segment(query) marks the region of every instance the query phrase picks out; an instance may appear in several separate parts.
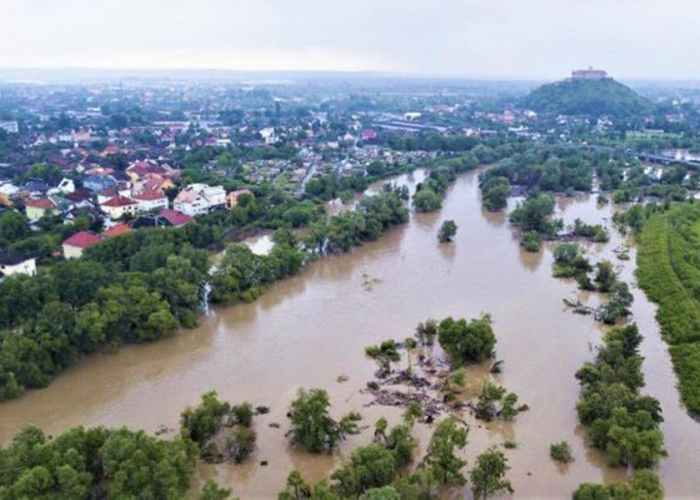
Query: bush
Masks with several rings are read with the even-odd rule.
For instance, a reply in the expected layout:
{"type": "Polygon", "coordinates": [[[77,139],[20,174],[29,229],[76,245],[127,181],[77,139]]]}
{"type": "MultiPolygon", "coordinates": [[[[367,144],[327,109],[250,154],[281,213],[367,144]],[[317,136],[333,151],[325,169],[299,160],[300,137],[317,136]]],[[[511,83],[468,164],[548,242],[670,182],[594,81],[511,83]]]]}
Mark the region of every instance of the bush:
{"type": "Polygon", "coordinates": [[[538,252],[541,247],[541,240],[540,236],[536,231],[530,231],[523,234],[521,244],[527,252],[538,252]]]}
{"type": "Polygon", "coordinates": [[[457,320],[449,317],[441,321],[438,327],[438,340],[450,359],[451,364],[455,369],[466,363],[479,363],[493,356],[495,352],[496,337],[491,324],[491,320],[488,315],[484,315],[480,318],[467,322],[464,318],[457,320]]]}
{"type": "Polygon", "coordinates": [[[553,443],[550,447],[550,457],[555,461],[567,464],[574,461],[570,445],[567,442],[563,441],[558,443],[553,443]]]}

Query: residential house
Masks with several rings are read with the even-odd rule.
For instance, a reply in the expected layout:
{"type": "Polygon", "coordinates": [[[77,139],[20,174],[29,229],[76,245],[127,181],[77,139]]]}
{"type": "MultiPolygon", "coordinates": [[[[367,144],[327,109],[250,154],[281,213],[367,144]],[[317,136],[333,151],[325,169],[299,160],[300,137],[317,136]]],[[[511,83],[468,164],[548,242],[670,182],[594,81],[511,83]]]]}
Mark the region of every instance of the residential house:
{"type": "Polygon", "coordinates": [[[100,238],[92,233],[87,231],[82,231],[75,234],[63,242],[63,251],[65,259],[77,258],[81,257],[84,249],[94,245],[100,243],[100,238]]]}
{"type": "Polygon", "coordinates": [[[48,194],[60,194],[67,195],[72,193],[76,191],[75,185],[73,180],[67,178],[63,178],[57,187],[49,189],[48,194]]]}
{"type": "Polygon", "coordinates": [[[168,208],[169,202],[166,195],[159,191],[145,191],[133,194],[132,199],[138,202],[138,212],[148,212],[168,208]]]}
{"type": "Polygon", "coordinates": [[[35,221],[48,214],[53,215],[58,214],[58,209],[55,203],[49,199],[43,198],[41,199],[27,199],[25,202],[25,209],[27,217],[30,221],[35,221]]]}
{"type": "Polygon", "coordinates": [[[129,198],[119,195],[117,195],[100,204],[100,208],[113,220],[119,219],[125,215],[132,215],[138,212],[139,202],[129,198]]]}
{"type": "Polygon", "coordinates": [[[33,276],[36,274],[36,260],[34,257],[24,253],[10,250],[2,250],[0,253],[0,274],[6,276],[10,276],[19,274],[23,274],[33,276]]]}
{"type": "Polygon", "coordinates": [[[96,174],[92,175],[88,175],[84,178],[83,183],[84,187],[94,193],[98,193],[108,188],[117,186],[117,181],[112,175],[96,174]]]}
{"type": "Polygon", "coordinates": [[[209,212],[212,209],[225,206],[226,202],[226,193],[222,186],[210,186],[203,184],[192,184],[183,189],[174,200],[173,208],[189,216],[193,216],[209,212]]]}
{"type": "Polygon", "coordinates": [[[123,234],[127,234],[133,232],[133,229],[125,224],[120,223],[115,225],[108,229],[103,232],[103,236],[109,238],[119,236],[123,234]]]}
{"type": "Polygon", "coordinates": [[[5,132],[15,134],[19,132],[19,126],[17,121],[0,121],[0,129],[4,130],[5,132]]]}
{"type": "Polygon", "coordinates": [[[226,197],[226,204],[227,208],[232,209],[236,207],[238,203],[238,198],[242,195],[249,195],[254,196],[252,192],[248,189],[243,189],[234,191],[228,193],[226,197]]]}
{"type": "Polygon", "coordinates": [[[179,227],[188,224],[194,220],[192,217],[185,214],[176,210],[169,209],[165,209],[158,213],[158,217],[163,218],[169,222],[171,226],[175,227],[179,227]]]}

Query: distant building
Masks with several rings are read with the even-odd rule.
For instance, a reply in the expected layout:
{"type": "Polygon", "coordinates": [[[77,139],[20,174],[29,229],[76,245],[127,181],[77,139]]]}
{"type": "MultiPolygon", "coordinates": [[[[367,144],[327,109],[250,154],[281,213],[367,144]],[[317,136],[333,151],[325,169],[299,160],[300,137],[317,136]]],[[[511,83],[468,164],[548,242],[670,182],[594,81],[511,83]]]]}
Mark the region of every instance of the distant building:
{"type": "Polygon", "coordinates": [[[115,225],[108,229],[103,232],[103,236],[110,238],[133,232],[133,229],[125,224],[119,224],[115,225]]]}
{"type": "Polygon", "coordinates": [[[193,216],[209,212],[211,209],[225,206],[226,202],[226,193],[222,186],[210,186],[203,184],[193,184],[188,186],[178,194],[173,203],[173,208],[189,216],[193,216]]]}
{"type": "Polygon", "coordinates": [[[0,253],[0,274],[7,276],[22,274],[33,276],[36,274],[36,259],[21,252],[6,250],[2,250],[0,253]]]}
{"type": "Polygon", "coordinates": [[[158,217],[165,219],[171,226],[176,227],[182,226],[187,224],[193,221],[193,218],[183,213],[176,210],[164,209],[158,215],[158,217]]]}
{"type": "Polygon", "coordinates": [[[83,181],[84,187],[94,193],[98,193],[108,188],[117,186],[117,182],[115,178],[110,175],[95,174],[93,175],[88,175],[83,181]]]}
{"type": "Polygon", "coordinates": [[[43,198],[41,199],[29,199],[25,201],[26,216],[31,221],[35,221],[40,219],[46,214],[56,215],[58,212],[56,204],[49,199],[43,198]]]}
{"type": "Polygon", "coordinates": [[[101,204],[100,207],[103,211],[109,215],[112,220],[116,220],[127,214],[132,215],[138,212],[139,202],[129,198],[119,195],[117,195],[101,204]]]}
{"type": "Polygon", "coordinates": [[[138,202],[138,212],[145,212],[167,208],[169,203],[167,196],[159,191],[147,191],[149,190],[134,194],[131,197],[138,202]]]}
{"type": "Polygon", "coordinates": [[[571,78],[573,80],[602,80],[608,78],[607,71],[594,69],[592,66],[587,69],[577,70],[572,71],[571,78]]]}
{"type": "Polygon", "coordinates": [[[0,129],[1,129],[8,133],[12,133],[15,134],[19,132],[19,128],[18,123],[17,121],[0,121],[0,129]]]}
{"type": "Polygon", "coordinates": [[[64,255],[65,259],[77,258],[81,257],[84,249],[94,245],[100,243],[100,238],[92,233],[87,231],[82,231],[75,234],[62,243],[64,255]]]}

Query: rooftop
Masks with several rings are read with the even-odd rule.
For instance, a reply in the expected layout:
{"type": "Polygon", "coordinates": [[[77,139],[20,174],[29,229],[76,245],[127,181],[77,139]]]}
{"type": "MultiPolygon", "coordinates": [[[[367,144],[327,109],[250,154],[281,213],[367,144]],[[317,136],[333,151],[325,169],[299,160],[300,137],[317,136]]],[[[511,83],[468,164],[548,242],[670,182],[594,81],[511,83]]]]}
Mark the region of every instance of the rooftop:
{"type": "Polygon", "coordinates": [[[80,248],[86,248],[93,245],[97,244],[101,241],[99,237],[90,232],[86,231],[82,231],[75,234],[69,238],[64,241],[63,244],[80,248]]]}

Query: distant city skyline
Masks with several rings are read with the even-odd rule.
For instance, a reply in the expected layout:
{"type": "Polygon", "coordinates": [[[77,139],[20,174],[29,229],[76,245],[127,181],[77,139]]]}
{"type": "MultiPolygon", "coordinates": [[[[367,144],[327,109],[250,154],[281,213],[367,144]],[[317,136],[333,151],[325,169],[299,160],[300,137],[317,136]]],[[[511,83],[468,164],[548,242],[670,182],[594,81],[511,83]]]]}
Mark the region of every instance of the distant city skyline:
{"type": "Polygon", "coordinates": [[[117,2],[78,0],[3,0],[3,15],[0,19],[0,68],[185,69],[216,69],[250,71],[349,71],[395,73],[419,76],[446,76],[480,78],[564,79],[572,70],[593,67],[606,70],[613,78],[700,79],[700,54],[692,49],[700,44],[700,30],[696,30],[697,4],[688,0],[494,0],[487,2],[480,0],[356,0],[352,2],[305,0],[168,0],[121,0],[117,2]]]}

